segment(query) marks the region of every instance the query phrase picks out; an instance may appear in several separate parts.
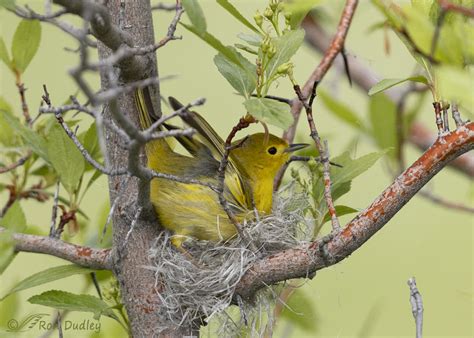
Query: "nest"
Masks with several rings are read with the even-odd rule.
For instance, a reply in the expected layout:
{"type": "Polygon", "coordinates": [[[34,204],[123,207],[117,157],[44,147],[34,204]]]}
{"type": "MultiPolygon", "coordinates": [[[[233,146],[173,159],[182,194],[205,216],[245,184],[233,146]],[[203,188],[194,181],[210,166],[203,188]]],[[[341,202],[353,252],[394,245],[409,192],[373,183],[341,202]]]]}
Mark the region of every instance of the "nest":
{"type": "Polygon", "coordinates": [[[233,299],[235,287],[253,262],[272,253],[292,247],[311,239],[313,232],[313,222],[305,218],[305,211],[308,206],[308,196],[301,192],[296,192],[293,184],[282,189],[275,198],[272,215],[243,225],[244,230],[258,250],[254,252],[249,247],[248,242],[239,237],[223,243],[214,243],[191,238],[184,244],[192,259],[177,250],[170,243],[171,235],[165,231],[156,240],[149,254],[154,265],[147,267],[155,271],[157,291],[162,303],[160,317],[164,321],[157,323],[159,331],[176,328],[190,321],[198,320],[207,323],[214,317],[219,323],[218,328],[221,334],[228,336],[240,335],[243,327],[257,330],[261,325],[262,317],[270,321],[271,305],[277,296],[271,287],[258,293],[252,303],[241,303],[236,315],[227,310],[233,299]]]}

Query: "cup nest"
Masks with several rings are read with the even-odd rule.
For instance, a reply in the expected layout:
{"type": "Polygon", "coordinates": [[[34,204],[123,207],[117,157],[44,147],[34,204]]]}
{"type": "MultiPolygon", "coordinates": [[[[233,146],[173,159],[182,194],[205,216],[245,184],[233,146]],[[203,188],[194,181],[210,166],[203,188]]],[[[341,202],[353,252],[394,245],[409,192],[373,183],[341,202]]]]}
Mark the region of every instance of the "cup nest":
{"type": "Polygon", "coordinates": [[[233,300],[236,286],[253,262],[278,251],[293,247],[312,238],[314,221],[306,216],[309,205],[307,193],[297,192],[295,186],[291,184],[282,188],[274,197],[273,214],[244,223],[243,228],[247,236],[257,248],[256,252],[251,250],[248,242],[239,236],[224,243],[216,243],[189,238],[183,245],[192,258],[178,251],[170,242],[171,236],[166,230],[158,237],[149,252],[151,266],[146,267],[155,271],[157,291],[162,303],[159,317],[163,319],[157,325],[158,331],[177,328],[186,323],[197,321],[201,323],[208,323],[214,316],[220,323],[219,330],[228,334],[242,332],[242,326],[253,327],[261,320],[263,311],[267,320],[271,320],[271,304],[277,296],[274,290],[270,287],[258,293],[250,303],[239,302],[240,314],[235,321],[227,310],[233,300]]]}

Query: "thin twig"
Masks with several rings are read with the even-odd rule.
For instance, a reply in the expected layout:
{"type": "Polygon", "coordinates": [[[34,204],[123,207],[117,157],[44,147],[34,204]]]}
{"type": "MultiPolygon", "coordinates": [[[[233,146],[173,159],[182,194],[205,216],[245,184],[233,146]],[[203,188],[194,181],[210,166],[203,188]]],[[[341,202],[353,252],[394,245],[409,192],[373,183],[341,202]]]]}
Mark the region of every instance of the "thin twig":
{"type": "Polygon", "coordinates": [[[323,166],[324,195],[328,211],[331,217],[332,230],[336,233],[340,231],[341,229],[332,198],[331,193],[330,165],[329,162],[329,151],[327,141],[321,142],[321,140],[314,121],[312,110],[312,106],[316,93],[317,82],[315,82],[308,102],[306,102],[306,98],[304,97],[299,85],[295,85],[294,88],[296,94],[305,109],[310,130],[310,135],[314,141],[317,149],[320,155],[323,166]]]}
{"type": "Polygon", "coordinates": [[[442,10],[447,11],[453,11],[469,17],[474,18],[474,8],[470,8],[459,5],[451,2],[447,0],[438,0],[439,5],[441,6],[442,10]]]}
{"type": "MultiPolygon", "coordinates": [[[[294,155],[290,157],[290,158],[287,162],[288,164],[294,162],[299,161],[303,162],[307,162],[311,160],[313,160],[317,162],[322,163],[322,160],[320,156],[316,157],[306,156],[302,156],[294,155]]],[[[334,162],[330,161],[329,162],[330,165],[342,168],[343,166],[334,162]]]]}
{"type": "Polygon", "coordinates": [[[63,334],[62,325],[61,320],[62,322],[61,314],[58,310],[57,315],[56,321],[58,332],[58,336],[59,338],[63,338],[63,334]]]}
{"type": "Polygon", "coordinates": [[[21,101],[22,111],[25,121],[27,125],[31,125],[31,117],[29,113],[29,109],[27,104],[25,95],[26,89],[24,84],[21,80],[20,73],[16,74],[17,79],[16,83],[19,93],[21,101]]]}
{"type": "MultiPolygon", "coordinates": [[[[315,83],[320,83],[328,71],[339,53],[343,50],[346,37],[355,11],[358,4],[358,0],[347,0],[344,8],[335,34],[329,46],[326,50],[322,59],[310,76],[303,87],[302,90],[303,97],[308,97],[315,83]]],[[[294,123],[289,129],[284,132],[283,137],[288,143],[292,143],[294,139],[299,118],[303,105],[298,99],[294,100],[291,108],[291,112],[294,118],[294,123]]],[[[285,170],[280,170],[275,178],[274,187],[278,187],[282,180],[285,170]]]]}
{"type": "Polygon", "coordinates": [[[433,102],[433,104],[435,115],[435,121],[437,126],[438,132],[438,136],[442,134],[444,129],[442,116],[441,113],[442,109],[441,106],[441,102],[433,102]]]}
{"type": "Polygon", "coordinates": [[[49,236],[52,237],[56,237],[56,224],[57,212],[59,196],[60,183],[59,179],[57,183],[56,182],[56,187],[54,195],[51,220],[49,236]]]}
{"type": "Polygon", "coordinates": [[[452,116],[455,122],[457,128],[461,127],[464,123],[462,120],[459,112],[457,103],[452,103],[451,106],[452,112],[452,116]]]}
{"type": "Polygon", "coordinates": [[[101,290],[99,282],[98,284],[97,276],[96,272],[91,272],[90,275],[92,281],[98,295],[100,299],[104,299],[103,298],[101,290]]]}
{"type": "Polygon", "coordinates": [[[419,195],[429,200],[434,203],[438,204],[442,206],[450,209],[457,210],[469,213],[474,213],[474,208],[460,203],[453,202],[441,197],[437,196],[430,192],[425,190],[420,190],[419,195]]]}
{"type": "Polygon", "coordinates": [[[222,207],[226,213],[229,219],[235,227],[239,235],[242,239],[246,240],[252,250],[255,251],[256,249],[255,245],[248,239],[243,230],[238,220],[235,215],[231,209],[229,204],[227,200],[224,195],[225,181],[225,174],[226,168],[228,164],[230,152],[233,148],[232,141],[235,136],[237,132],[248,127],[252,123],[256,123],[255,119],[249,115],[245,117],[243,117],[239,120],[238,124],[234,126],[226,139],[224,146],[224,153],[222,158],[220,162],[217,174],[218,182],[218,190],[217,190],[219,201],[222,207]]]}
{"type": "Polygon", "coordinates": [[[423,304],[422,297],[418,289],[416,284],[415,277],[411,277],[407,282],[410,289],[410,302],[413,316],[415,320],[416,328],[416,338],[422,338],[423,320],[423,304]]]}
{"type": "MultiPolygon", "coordinates": [[[[316,23],[310,16],[306,16],[302,23],[306,33],[306,41],[316,50],[321,53],[325,53],[330,43],[330,38],[318,23],[316,23]]],[[[379,81],[380,76],[357,59],[353,57],[351,60],[351,74],[353,82],[366,92],[379,81]]],[[[408,132],[408,141],[419,149],[424,152],[432,145],[436,138],[424,124],[416,121],[414,121],[408,132]]],[[[470,154],[465,154],[451,161],[449,166],[470,177],[474,176],[474,157],[470,154]]],[[[387,96],[392,102],[397,103],[402,93],[400,89],[394,88],[387,92],[387,96]]],[[[344,66],[339,60],[335,60],[334,66],[342,71],[344,66]]]]}
{"type": "Polygon", "coordinates": [[[21,166],[30,158],[32,154],[31,150],[28,150],[27,154],[22,157],[15,162],[8,165],[4,167],[0,167],[0,174],[8,172],[17,168],[21,166]]]}

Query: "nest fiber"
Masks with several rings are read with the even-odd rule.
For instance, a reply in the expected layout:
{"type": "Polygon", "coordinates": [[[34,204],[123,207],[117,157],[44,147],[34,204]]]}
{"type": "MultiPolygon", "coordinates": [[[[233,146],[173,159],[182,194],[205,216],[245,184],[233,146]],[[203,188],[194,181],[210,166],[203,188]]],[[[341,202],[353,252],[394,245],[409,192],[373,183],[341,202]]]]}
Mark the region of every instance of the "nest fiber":
{"type": "MultiPolygon", "coordinates": [[[[273,215],[242,224],[247,237],[252,240],[253,247],[244,239],[237,237],[224,243],[214,243],[191,238],[184,243],[189,256],[180,252],[170,244],[171,234],[163,232],[150,251],[152,266],[147,267],[155,271],[157,289],[162,302],[160,317],[163,319],[161,323],[157,323],[159,331],[175,328],[194,320],[203,320],[207,322],[218,314],[228,316],[225,311],[231,303],[237,284],[253,262],[277,251],[296,246],[303,241],[311,239],[313,222],[305,218],[305,211],[308,206],[308,198],[304,193],[296,192],[293,184],[282,189],[275,198],[273,215]],[[250,246],[258,249],[251,250],[250,246]]],[[[241,313],[239,322],[254,322],[251,316],[258,311],[250,310],[249,304],[240,304],[240,310],[249,314],[241,313]]],[[[265,304],[264,308],[271,308],[268,299],[264,294],[271,295],[268,290],[255,297],[252,307],[265,304]]]]}

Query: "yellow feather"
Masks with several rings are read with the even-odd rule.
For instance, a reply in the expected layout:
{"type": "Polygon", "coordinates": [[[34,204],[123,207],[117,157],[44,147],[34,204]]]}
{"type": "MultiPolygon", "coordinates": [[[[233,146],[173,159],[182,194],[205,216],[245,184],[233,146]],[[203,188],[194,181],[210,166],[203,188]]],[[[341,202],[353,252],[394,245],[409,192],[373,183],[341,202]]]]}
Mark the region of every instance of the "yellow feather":
{"type": "MultiPolygon", "coordinates": [[[[151,181],[151,199],[161,224],[176,234],[173,243],[179,248],[188,235],[201,240],[219,241],[226,240],[236,235],[235,226],[231,223],[219,202],[218,195],[208,187],[158,178],[151,181]]],[[[236,216],[239,221],[253,217],[253,206],[262,214],[270,214],[272,205],[273,180],[280,167],[289,159],[288,144],[282,139],[273,135],[251,134],[239,148],[232,150],[225,180],[225,197],[236,209],[236,216]]],[[[198,113],[191,112],[184,122],[197,130],[197,136],[185,139],[178,136],[177,140],[190,152],[189,156],[174,152],[165,140],[155,140],[147,144],[146,149],[148,160],[148,167],[156,171],[196,179],[217,185],[217,169],[224,151],[224,142],[207,122],[198,113]]],[[[149,113],[150,105],[146,101],[150,99],[146,90],[138,90],[135,95],[142,128],[148,128],[152,122],[151,117],[156,115],[149,113]]],[[[176,110],[179,104],[175,99],[169,99],[176,110]]]]}

